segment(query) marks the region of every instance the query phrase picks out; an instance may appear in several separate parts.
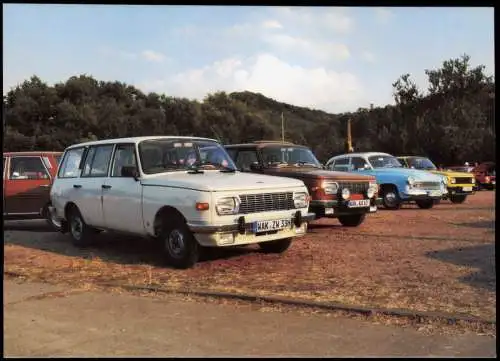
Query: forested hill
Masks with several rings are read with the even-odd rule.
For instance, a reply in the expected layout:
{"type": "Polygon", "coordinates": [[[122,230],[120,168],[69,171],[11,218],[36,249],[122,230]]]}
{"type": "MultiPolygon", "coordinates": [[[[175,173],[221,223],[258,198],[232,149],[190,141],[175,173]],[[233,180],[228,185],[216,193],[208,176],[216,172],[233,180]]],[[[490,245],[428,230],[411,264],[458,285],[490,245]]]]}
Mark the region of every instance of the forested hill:
{"type": "Polygon", "coordinates": [[[361,108],[352,113],[334,114],[286,104],[252,92],[219,93],[209,94],[202,102],[152,93],[146,94],[134,87],[120,82],[99,81],[88,75],[74,77],[50,87],[35,75],[4,96],[4,151],[35,150],[33,149],[60,150],[71,144],[91,139],[147,135],[191,135],[213,137],[225,143],[243,142],[264,139],[281,139],[281,114],[285,115],[285,139],[310,146],[322,162],[331,156],[345,152],[346,120],[352,119],[353,144],[356,151],[384,151],[395,155],[404,154],[428,155],[438,164],[451,164],[473,161],[495,160],[494,79],[485,75],[483,66],[470,68],[468,55],[443,62],[442,67],[434,70],[425,70],[431,85],[425,93],[420,92],[407,73],[393,83],[396,105],[370,109],[361,108]]]}

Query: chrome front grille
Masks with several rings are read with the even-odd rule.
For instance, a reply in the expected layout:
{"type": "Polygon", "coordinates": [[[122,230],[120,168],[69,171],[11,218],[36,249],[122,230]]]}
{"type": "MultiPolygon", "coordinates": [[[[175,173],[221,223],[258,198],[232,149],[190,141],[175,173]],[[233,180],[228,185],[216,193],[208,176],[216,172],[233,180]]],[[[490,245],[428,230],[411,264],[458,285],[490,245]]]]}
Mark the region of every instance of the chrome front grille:
{"type": "Polygon", "coordinates": [[[241,201],[239,214],[246,214],[263,212],[295,209],[293,198],[293,192],[282,192],[278,193],[269,193],[249,194],[239,195],[241,201]]]}
{"type": "Polygon", "coordinates": [[[441,185],[440,182],[416,182],[415,184],[414,182],[413,188],[429,190],[439,190],[441,189],[441,185]]]}
{"type": "Polygon", "coordinates": [[[338,182],[340,190],[344,188],[348,188],[351,194],[361,194],[365,193],[368,189],[369,187],[369,183],[367,182],[338,182]]]}
{"type": "Polygon", "coordinates": [[[457,184],[472,184],[473,177],[458,177],[456,178],[455,179],[457,184]]]}

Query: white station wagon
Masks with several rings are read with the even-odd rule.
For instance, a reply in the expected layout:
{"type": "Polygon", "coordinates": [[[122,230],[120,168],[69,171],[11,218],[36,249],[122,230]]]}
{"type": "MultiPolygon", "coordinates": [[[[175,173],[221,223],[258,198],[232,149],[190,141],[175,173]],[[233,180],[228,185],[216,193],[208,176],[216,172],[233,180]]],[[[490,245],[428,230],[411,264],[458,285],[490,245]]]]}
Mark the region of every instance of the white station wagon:
{"type": "Polygon", "coordinates": [[[65,150],[59,171],[51,189],[51,215],[63,233],[69,232],[75,245],[86,246],[92,243],[95,233],[104,230],[108,230],[152,237],[160,241],[168,262],[176,268],[189,268],[197,262],[202,248],[253,244],[257,242],[264,252],[283,253],[290,245],[293,237],[305,235],[308,222],[314,219],[314,214],[308,212],[309,194],[302,181],[289,178],[240,173],[223,147],[216,140],[205,138],[169,136],[150,136],[88,142],[70,146],[65,150]]]}

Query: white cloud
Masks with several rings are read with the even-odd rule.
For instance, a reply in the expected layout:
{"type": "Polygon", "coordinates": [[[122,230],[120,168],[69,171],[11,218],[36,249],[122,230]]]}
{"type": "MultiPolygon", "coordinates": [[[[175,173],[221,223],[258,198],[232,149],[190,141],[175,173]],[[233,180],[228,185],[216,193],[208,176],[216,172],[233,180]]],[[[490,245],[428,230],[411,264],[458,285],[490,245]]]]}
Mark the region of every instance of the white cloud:
{"type": "Polygon", "coordinates": [[[156,80],[137,85],[147,91],[153,91],[191,98],[202,99],[208,94],[219,90],[228,92],[248,90],[261,93],[277,100],[300,106],[305,106],[335,112],[355,109],[363,97],[361,85],[355,75],[344,72],[337,72],[320,67],[316,68],[306,68],[289,64],[270,54],[262,54],[246,59],[229,58],[198,69],[192,69],[162,80],[156,80]]]}
{"type": "Polygon", "coordinates": [[[263,28],[272,29],[279,29],[283,28],[283,27],[279,21],[275,20],[267,20],[263,22],[262,25],[263,28]]]}
{"type": "Polygon", "coordinates": [[[276,16],[285,24],[290,24],[290,27],[297,28],[301,28],[307,30],[332,31],[336,33],[350,33],[354,28],[354,21],[348,14],[348,9],[337,7],[316,7],[312,8],[304,7],[296,7],[292,8],[288,7],[279,7],[275,9],[276,16]]]}
{"type": "Polygon", "coordinates": [[[361,54],[362,59],[366,61],[371,63],[376,61],[376,57],[375,56],[372,52],[368,51],[363,51],[361,54]]]}
{"type": "Polygon", "coordinates": [[[390,20],[394,15],[392,11],[386,8],[381,7],[377,7],[376,9],[375,7],[375,17],[376,21],[382,24],[385,24],[389,22],[390,20]]]}
{"type": "Polygon", "coordinates": [[[165,60],[165,56],[162,54],[161,53],[150,50],[144,50],[141,54],[143,58],[149,61],[154,62],[162,62],[165,60]]]}
{"type": "Polygon", "coordinates": [[[264,37],[263,40],[269,44],[275,49],[301,54],[307,54],[307,56],[316,58],[316,59],[324,61],[337,60],[344,60],[350,57],[350,53],[348,48],[345,44],[331,42],[321,41],[311,39],[307,40],[303,38],[290,36],[285,34],[276,34],[264,37]]]}

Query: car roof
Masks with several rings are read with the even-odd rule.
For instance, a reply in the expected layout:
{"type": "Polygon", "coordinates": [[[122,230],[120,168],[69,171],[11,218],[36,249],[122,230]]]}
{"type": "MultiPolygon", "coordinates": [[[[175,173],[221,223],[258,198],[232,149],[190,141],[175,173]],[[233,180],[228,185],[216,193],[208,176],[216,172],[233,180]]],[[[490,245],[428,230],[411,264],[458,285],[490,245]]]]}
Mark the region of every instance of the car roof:
{"type": "Polygon", "coordinates": [[[135,137],[117,138],[101,140],[85,142],[72,145],[66,148],[69,149],[83,147],[85,146],[100,145],[119,143],[138,143],[142,141],[149,140],[175,139],[183,140],[181,139],[190,140],[204,140],[213,141],[218,143],[218,141],[214,139],[201,137],[189,136],[143,136],[139,137],[135,137]]]}
{"type": "Polygon", "coordinates": [[[330,160],[337,159],[337,158],[352,157],[356,156],[363,157],[368,157],[380,155],[392,156],[391,154],[380,152],[359,152],[355,153],[347,153],[331,157],[330,160]]]}
{"type": "Polygon", "coordinates": [[[21,151],[19,152],[3,152],[4,157],[5,156],[31,156],[50,155],[60,155],[64,152],[60,151],[21,151]]]}
{"type": "Polygon", "coordinates": [[[227,148],[238,148],[242,147],[257,148],[262,148],[274,146],[281,146],[279,145],[298,147],[304,148],[308,148],[307,146],[291,143],[293,142],[287,142],[268,140],[259,140],[261,141],[257,141],[246,143],[233,144],[223,145],[227,148]]]}

